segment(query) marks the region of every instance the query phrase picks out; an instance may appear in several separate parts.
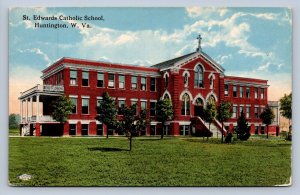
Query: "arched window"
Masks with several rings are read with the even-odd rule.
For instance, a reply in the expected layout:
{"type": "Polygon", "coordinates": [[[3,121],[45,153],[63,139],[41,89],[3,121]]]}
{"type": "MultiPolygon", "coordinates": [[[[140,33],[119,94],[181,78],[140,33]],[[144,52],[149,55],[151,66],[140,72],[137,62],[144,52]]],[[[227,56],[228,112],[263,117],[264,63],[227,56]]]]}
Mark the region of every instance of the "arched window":
{"type": "Polygon", "coordinates": [[[163,98],[164,99],[170,99],[169,95],[167,94],[165,94],[163,98]]]}
{"type": "Polygon", "coordinates": [[[189,74],[185,73],[184,78],[184,86],[187,86],[188,84],[188,75],[189,74]]]}
{"type": "Polygon", "coordinates": [[[210,89],[213,89],[214,87],[214,80],[212,75],[210,78],[210,89]]]}
{"type": "Polygon", "coordinates": [[[190,115],[190,98],[188,94],[186,93],[185,93],[182,98],[182,105],[181,114],[184,115],[190,115]]]}
{"type": "Polygon", "coordinates": [[[169,78],[167,74],[165,76],[165,88],[169,87],[168,86],[168,84],[169,78]]]}
{"type": "Polygon", "coordinates": [[[198,88],[202,88],[204,87],[203,82],[203,69],[199,64],[196,68],[195,72],[194,85],[194,86],[198,88]]]}
{"type": "Polygon", "coordinates": [[[198,106],[203,106],[204,104],[202,99],[201,98],[197,98],[195,102],[195,105],[198,106]]]}
{"type": "Polygon", "coordinates": [[[216,100],[213,95],[211,95],[208,100],[209,103],[212,104],[216,104],[216,100]]]}

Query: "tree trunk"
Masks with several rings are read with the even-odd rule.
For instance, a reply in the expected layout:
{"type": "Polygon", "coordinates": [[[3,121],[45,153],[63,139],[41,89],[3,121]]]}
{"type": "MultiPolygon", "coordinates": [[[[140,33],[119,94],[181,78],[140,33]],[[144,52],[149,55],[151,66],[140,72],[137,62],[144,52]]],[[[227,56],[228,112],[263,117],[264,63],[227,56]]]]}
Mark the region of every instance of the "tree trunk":
{"type": "Polygon", "coordinates": [[[107,133],[106,138],[107,140],[108,138],[108,128],[106,132],[107,133]]]}
{"type": "Polygon", "coordinates": [[[267,140],[268,138],[269,129],[268,131],[268,125],[266,126],[267,128],[267,140]]]}
{"type": "Polygon", "coordinates": [[[224,125],[222,121],[222,127],[221,132],[222,136],[221,139],[221,143],[223,143],[223,139],[224,135],[223,128],[224,125]]]}
{"type": "Polygon", "coordinates": [[[161,135],[161,139],[163,139],[164,135],[164,122],[162,122],[161,135]]]}
{"type": "Polygon", "coordinates": [[[288,121],[289,126],[288,129],[289,127],[288,136],[292,135],[291,134],[292,128],[290,124],[290,118],[288,121]]]}
{"type": "Polygon", "coordinates": [[[130,132],[130,152],[132,149],[132,134],[130,132]]]}

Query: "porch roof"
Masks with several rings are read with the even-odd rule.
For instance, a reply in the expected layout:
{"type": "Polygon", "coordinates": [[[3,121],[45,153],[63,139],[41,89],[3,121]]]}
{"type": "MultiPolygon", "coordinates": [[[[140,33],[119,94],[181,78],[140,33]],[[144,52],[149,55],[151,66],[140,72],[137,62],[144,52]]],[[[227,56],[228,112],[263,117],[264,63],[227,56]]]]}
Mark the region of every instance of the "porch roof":
{"type": "Polygon", "coordinates": [[[64,94],[64,86],[62,85],[43,85],[37,84],[37,85],[23,92],[21,92],[19,99],[22,100],[34,95],[38,95],[53,96],[60,96],[64,94]]]}

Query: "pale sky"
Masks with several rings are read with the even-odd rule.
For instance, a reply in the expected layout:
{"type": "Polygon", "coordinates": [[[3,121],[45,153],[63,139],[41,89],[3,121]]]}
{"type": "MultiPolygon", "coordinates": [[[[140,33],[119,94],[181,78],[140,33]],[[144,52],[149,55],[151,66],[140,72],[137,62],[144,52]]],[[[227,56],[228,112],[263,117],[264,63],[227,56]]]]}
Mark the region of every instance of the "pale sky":
{"type": "MultiPolygon", "coordinates": [[[[69,57],[132,64],[139,66],[148,66],[195,51],[197,44],[198,33],[202,35],[202,49],[225,69],[225,75],[242,76],[269,80],[269,100],[277,100],[286,93],[290,93],[292,88],[292,21],[291,10],[286,8],[213,8],[189,7],[187,8],[14,8],[10,10],[9,23],[9,113],[19,113],[20,106],[18,99],[20,93],[42,82],[40,78],[42,70],[61,57],[69,57]],[[104,21],[88,21],[92,28],[42,29],[34,28],[34,23],[39,21],[28,21],[22,20],[23,15],[33,16],[34,14],[44,16],[74,15],[83,16],[103,16],[104,21]]],[[[61,24],[68,24],[75,21],[60,21],[61,24]]],[[[48,20],[41,23],[49,23],[48,20]]],[[[86,21],[76,21],[81,23],[86,21]]]]}

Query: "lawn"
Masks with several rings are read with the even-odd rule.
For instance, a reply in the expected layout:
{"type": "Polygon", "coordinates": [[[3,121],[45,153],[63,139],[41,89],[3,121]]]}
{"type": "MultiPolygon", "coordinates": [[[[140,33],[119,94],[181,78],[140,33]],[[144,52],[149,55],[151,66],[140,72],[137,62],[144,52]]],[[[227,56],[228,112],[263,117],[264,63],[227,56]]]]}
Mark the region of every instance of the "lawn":
{"type": "Polygon", "coordinates": [[[16,128],[12,129],[9,129],[9,135],[12,136],[19,136],[20,134],[20,130],[16,128]]]}
{"type": "Polygon", "coordinates": [[[283,140],[265,140],[253,139],[246,142],[236,142],[232,144],[220,144],[219,140],[213,139],[206,141],[195,138],[167,138],[161,141],[156,138],[135,138],[133,142],[133,150],[128,152],[128,140],[124,138],[75,138],[26,137],[11,137],[9,141],[9,181],[12,186],[36,186],[269,186],[287,184],[291,175],[291,143],[283,140]],[[30,181],[22,181],[17,177],[23,174],[34,175],[30,181]]]}

